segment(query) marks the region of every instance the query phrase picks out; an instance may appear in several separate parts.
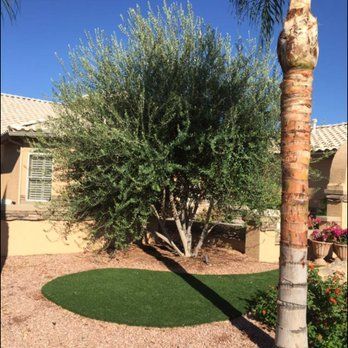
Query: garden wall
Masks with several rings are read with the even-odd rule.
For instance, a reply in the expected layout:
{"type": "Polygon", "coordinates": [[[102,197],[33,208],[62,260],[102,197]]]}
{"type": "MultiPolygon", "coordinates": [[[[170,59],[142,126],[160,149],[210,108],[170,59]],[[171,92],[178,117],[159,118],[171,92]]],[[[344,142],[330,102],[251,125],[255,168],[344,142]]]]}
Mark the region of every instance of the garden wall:
{"type": "Polygon", "coordinates": [[[67,253],[72,253],[81,252],[86,245],[86,241],[83,239],[85,235],[81,232],[69,236],[65,239],[55,231],[49,229],[51,228],[49,221],[29,221],[17,220],[11,221],[1,220],[1,257],[16,255],[54,254],[67,253]]]}
{"type": "Polygon", "coordinates": [[[1,223],[1,256],[4,257],[15,255],[55,254],[66,253],[73,253],[80,252],[87,246],[86,233],[86,226],[80,225],[72,234],[65,238],[62,233],[65,227],[64,222],[57,222],[53,225],[49,222],[40,218],[40,216],[31,212],[16,212],[12,211],[11,214],[2,214],[1,223]]]}
{"type": "MultiPolygon", "coordinates": [[[[238,251],[247,255],[261,262],[277,263],[279,261],[280,241],[280,215],[279,211],[268,211],[267,216],[264,217],[260,226],[255,227],[251,226],[246,227],[240,224],[235,224],[221,223],[214,228],[206,240],[203,246],[215,246],[238,251]]],[[[192,225],[193,241],[195,244],[202,228],[202,223],[196,222],[192,225]]],[[[168,220],[166,224],[168,231],[173,237],[177,236],[175,222],[172,220],[168,220]]],[[[177,239],[176,242],[181,243],[177,239]]]]}
{"type": "MultiPolygon", "coordinates": [[[[85,237],[87,233],[86,226],[81,225],[65,238],[63,236],[65,226],[63,222],[56,222],[53,228],[50,222],[43,220],[39,213],[28,210],[15,211],[13,206],[7,212],[2,214],[1,225],[1,256],[47,254],[74,253],[83,251],[87,247],[88,243],[85,237]]],[[[272,223],[264,223],[259,227],[246,227],[240,224],[233,224],[221,223],[215,227],[205,242],[205,246],[212,247],[218,247],[236,250],[263,262],[278,262],[279,256],[279,228],[278,223],[272,220],[272,223]]],[[[192,226],[194,244],[197,240],[202,227],[202,223],[196,222],[192,226]]],[[[176,227],[173,220],[168,220],[166,224],[169,231],[174,236],[176,236],[176,227]]],[[[155,223],[151,228],[156,228],[155,223]]]]}

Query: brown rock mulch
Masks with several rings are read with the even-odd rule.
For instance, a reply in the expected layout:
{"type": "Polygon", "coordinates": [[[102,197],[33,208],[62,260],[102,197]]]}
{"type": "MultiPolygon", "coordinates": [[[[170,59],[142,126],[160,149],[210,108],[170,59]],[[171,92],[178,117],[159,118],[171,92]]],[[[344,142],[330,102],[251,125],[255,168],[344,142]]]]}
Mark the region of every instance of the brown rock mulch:
{"type": "Polygon", "coordinates": [[[129,251],[117,253],[114,258],[99,254],[87,253],[56,255],[16,256],[8,257],[1,275],[1,348],[80,347],[181,347],[272,347],[273,333],[267,332],[258,324],[244,317],[236,318],[232,322],[226,321],[187,327],[161,329],[157,328],[135,327],[104,322],[83,317],[63,309],[45,299],[41,294],[41,287],[49,281],[61,275],[99,268],[121,267],[169,271],[164,260],[171,260],[171,265],[177,266],[177,271],[186,271],[192,273],[217,274],[231,274],[260,272],[277,268],[277,265],[260,263],[237,252],[229,252],[219,249],[211,249],[204,252],[209,258],[204,258],[207,264],[200,259],[182,259],[173,257],[167,252],[157,249],[157,258],[148,250],[133,246],[129,251]]]}

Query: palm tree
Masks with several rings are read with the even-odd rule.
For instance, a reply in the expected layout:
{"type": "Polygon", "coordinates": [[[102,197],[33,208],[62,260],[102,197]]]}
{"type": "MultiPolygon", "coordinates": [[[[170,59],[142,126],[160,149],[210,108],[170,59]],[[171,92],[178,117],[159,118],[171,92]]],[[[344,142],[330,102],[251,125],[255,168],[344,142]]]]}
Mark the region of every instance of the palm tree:
{"type": "MultiPolygon", "coordinates": [[[[318,38],[317,20],[312,15],[310,11],[311,0],[289,0],[289,6],[288,13],[278,40],[278,57],[283,73],[281,105],[281,128],[282,186],[281,228],[280,258],[279,262],[280,270],[277,307],[277,323],[275,343],[277,347],[308,347],[306,316],[307,300],[307,228],[308,206],[308,172],[310,156],[310,118],[312,103],[312,94],[313,72],[317,62],[318,54],[318,38]]],[[[242,19],[248,17],[250,21],[261,25],[262,42],[269,40],[273,32],[274,24],[282,22],[282,9],[285,4],[285,0],[229,0],[234,5],[238,17],[242,19]]]]}
{"type": "Polygon", "coordinates": [[[19,9],[19,0],[1,0],[1,18],[4,19],[5,15],[7,15],[11,22],[15,20],[19,9]]]}

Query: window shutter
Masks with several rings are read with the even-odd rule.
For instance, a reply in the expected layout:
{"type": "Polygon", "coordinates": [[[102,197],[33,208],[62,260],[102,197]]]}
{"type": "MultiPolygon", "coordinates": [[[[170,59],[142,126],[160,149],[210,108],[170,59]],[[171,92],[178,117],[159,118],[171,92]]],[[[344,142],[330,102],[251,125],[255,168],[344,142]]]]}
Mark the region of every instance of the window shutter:
{"type": "Polygon", "coordinates": [[[28,200],[37,201],[49,201],[51,198],[52,176],[52,159],[50,156],[39,154],[30,154],[29,162],[28,195],[28,200]]]}

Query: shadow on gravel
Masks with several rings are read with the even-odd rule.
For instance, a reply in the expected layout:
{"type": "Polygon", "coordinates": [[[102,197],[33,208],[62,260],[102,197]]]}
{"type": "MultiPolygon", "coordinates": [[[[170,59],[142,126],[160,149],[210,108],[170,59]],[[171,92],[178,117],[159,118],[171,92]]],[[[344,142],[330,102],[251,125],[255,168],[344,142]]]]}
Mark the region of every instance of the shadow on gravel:
{"type": "Polygon", "coordinates": [[[236,309],[227,301],[193,275],[188,273],[181,265],[172,259],[163,255],[155,248],[150,246],[146,246],[139,243],[140,248],[145,252],[160,261],[172,272],[179,276],[214,305],[223,313],[228,317],[232,325],[248,336],[249,339],[259,347],[264,348],[269,348],[274,346],[274,342],[273,338],[242,316],[242,313],[236,309]]]}
{"type": "MultiPolygon", "coordinates": [[[[2,215],[1,217],[1,263],[0,271],[1,273],[3,269],[7,258],[8,252],[8,247],[9,231],[9,227],[7,221],[2,219],[3,217],[2,215]]],[[[4,214],[2,208],[1,214],[4,214]]]]}

